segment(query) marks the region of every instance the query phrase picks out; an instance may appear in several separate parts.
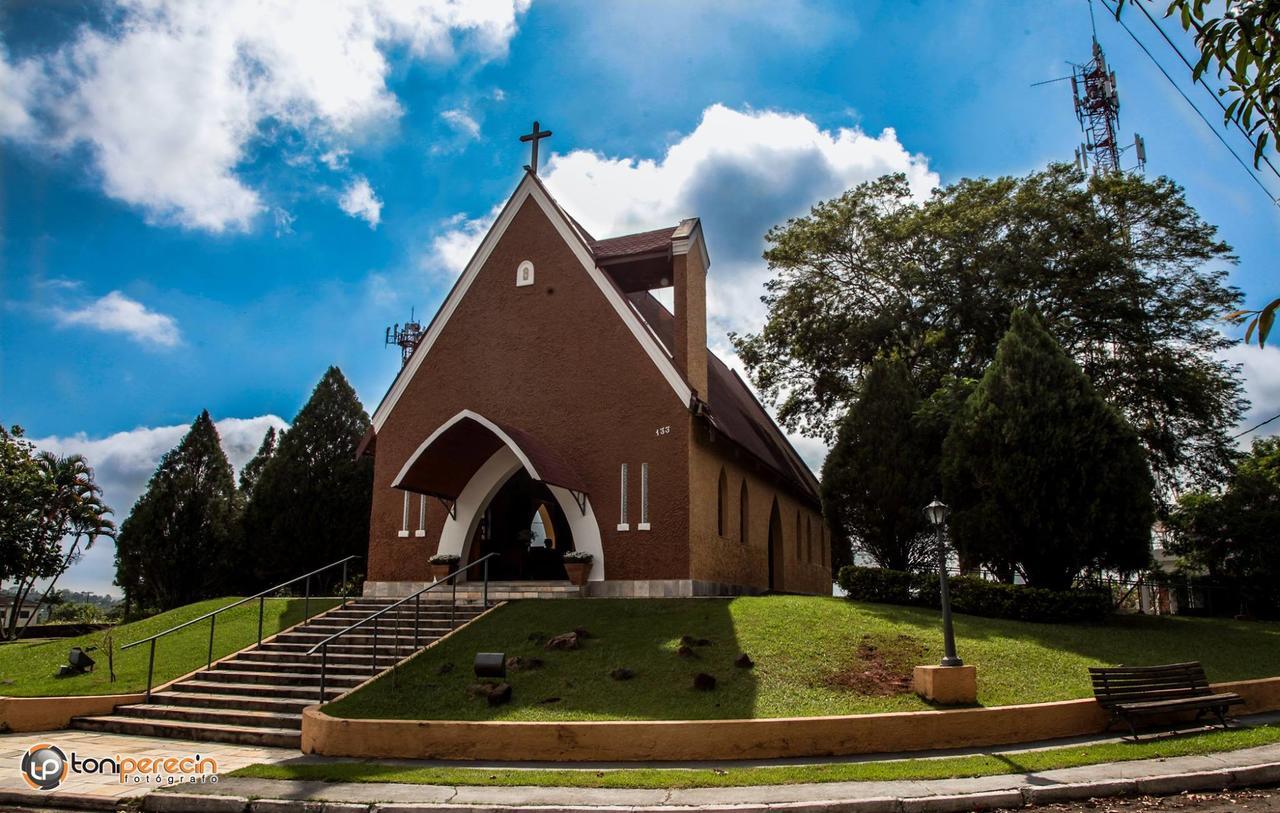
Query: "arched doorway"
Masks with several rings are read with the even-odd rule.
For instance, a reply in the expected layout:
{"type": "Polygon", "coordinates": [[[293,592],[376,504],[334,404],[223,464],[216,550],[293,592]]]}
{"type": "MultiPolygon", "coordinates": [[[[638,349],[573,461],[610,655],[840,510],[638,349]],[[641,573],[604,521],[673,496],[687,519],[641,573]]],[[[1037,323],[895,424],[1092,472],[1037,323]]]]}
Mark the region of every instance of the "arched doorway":
{"type": "MultiPolygon", "coordinates": [[[[590,581],[605,580],[606,564],[599,528],[585,484],[566,458],[521,428],[497,423],[469,410],[464,410],[435,430],[406,461],[391,486],[440,498],[450,509],[441,531],[437,553],[458,555],[466,563],[485,555],[475,543],[491,507],[506,488],[510,486],[499,507],[506,526],[533,535],[536,518],[541,520],[543,547],[548,538],[554,540],[556,551],[574,549],[593,554],[590,581]]],[[[521,570],[521,564],[508,557],[508,572],[521,570]]],[[[497,535],[486,531],[485,541],[497,540],[497,535]]],[[[479,568],[467,578],[480,579],[479,568]]],[[[530,572],[542,572],[537,565],[530,572]]],[[[491,571],[490,578],[502,578],[491,571]]]]}
{"type": "Polygon", "coordinates": [[[470,561],[475,561],[490,553],[497,553],[497,558],[489,560],[489,578],[500,580],[565,580],[567,576],[562,561],[563,554],[573,549],[573,535],[567,517],[547,485],[534,479],[521,467],[497,491],[486,506],[468,547],[470,561]]]}
{"type": "Polygon", "coordinates": [[[771,510],[768,537],[768,586],[770,591],[782,589],[783,581],[783,567],[785,548],[782,537],[782,524],[778,502],[775,497],[771,510]]]}

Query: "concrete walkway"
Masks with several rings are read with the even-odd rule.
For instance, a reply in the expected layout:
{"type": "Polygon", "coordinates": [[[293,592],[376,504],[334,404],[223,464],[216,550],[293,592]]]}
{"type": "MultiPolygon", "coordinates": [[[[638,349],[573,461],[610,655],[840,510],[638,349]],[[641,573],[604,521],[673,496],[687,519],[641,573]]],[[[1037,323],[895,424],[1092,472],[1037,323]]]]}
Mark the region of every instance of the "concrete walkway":
{"type": "Polygon", "coordinates": [[[481,811],[539,810],[545,813],[576,813],[626,811],[665,813],[687,810],[749,812],[781,809],[793,813],[832,813],[837,810],[864,813],[943,813],[1000,808],[1015,808],[1107,796],[1143,794],[1158,795],[1280,783],[1280,744],[1213,755],[1123,762],[1038,773],[934,781],[852,782],[755,787],[675,790],[615,790],[518,787],[451,787],[397,784],[320,783],[229,778],[194,791],[159,791],[144,798],[144,810],[160,813],[284,813],[291,811],[322,813],[474,813],[481,811]]]}
{"type": "MultiPolygon", "coordinates": [[[[931,813],[1038,804],[1103,796],[1172,793],[1280,783],[1280,744],[1206,756],[1127,762],[1027,774],[940,781],[854,782],[753,787],[676,790],[613,790],[517,787],[513,788],[450,787],[383,783],[328,783],[219,777],[216,783],[157,789],[155,784],[122,784],[115,775],[71,775],[56,792],[33,791],[22,779],[17,763],[28,748],[37,743],[51,743],[81,758],[183,756],[198,754],[217,759],[220,774],[254,763],[302,763],[359,761],[301,755],[295,750],[206,743],[73,731],[0,736],[0,760],[13,768],[0,771],[0,813],[12,809],[48,809],[115,810],[121,804],[142,802],[148,811],[298,811],[344,813],[431,811],[441,813],[538,809],[550,813],[562,811],[648,810],[666,812],[697,809],[750,811],[783,809],[797,813],[848,810],[870,813],[931,813]]],[[[771,764],[828,763],[872,760],[947,758],[969,753],[998,755],[1016,766],[1019,753],[1117,738],[1100,736],[993,748],[749,763],[647,763],[643,767],[717,768],[771,764]]],[[[465,767],[527,767],[593,770],[641,767],[634,765],[514,763],[465,763],[465,767]]],[[[1240,718],[1245,725],[1273,722],[1280,714],[1240,718]]],[[[391,764],[457,766],[461,763],[410,761],[379,761],[391,764]]]]}

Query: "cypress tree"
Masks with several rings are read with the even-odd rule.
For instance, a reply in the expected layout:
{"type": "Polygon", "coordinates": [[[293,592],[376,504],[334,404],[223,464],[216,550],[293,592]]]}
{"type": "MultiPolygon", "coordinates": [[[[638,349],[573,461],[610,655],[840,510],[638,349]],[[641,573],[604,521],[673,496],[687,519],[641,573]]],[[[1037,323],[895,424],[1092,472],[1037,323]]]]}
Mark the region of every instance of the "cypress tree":
{"type": "Polygon", "coordinates": [[[136,607],[164,610],[216,595],[226,589],[230,575],[238,569],[234,554],[240,505],[233,470],[221,446],[217,430],[207,411],[203,411],[177,446],[163,456],[145,491],[122,525],[116,543],[116,583],[125,591],[127,600],[136,607]]]}
{"type": "Polygon", "coordinates": [[[247,502],[251,495],[266,465],[276,452],[278,439],[275,427],[269,427],[259,448],[252,459],[243,467],[239,480],[239,487],[242,498],[247,502]]]}
{"type": "MultiPolygon", "coordinates": [[[[851,540],[881,567],[905,571],[915,569],[927,560],[929,535],[922,508],[933,497],[935,452],[912,420],[921,402],[904,362],[879,358],[873,363],[861,386],[859,396],[841,422],[835,444],[824,463],[822,473],[823,505],[835,540],[851,540]]],[[[832,564],[834,571],[852,562],[851,548],[843,542],[833,545],[832,564]]]]}
{"type": "Polygon", "coordinates": [[[953,507],[951,528],[961,555],[1008,575],[1019,570],[1032,586],[1065,589],[1085,569],[1137,570],[1148,563],[1153,514],[1153,479],[1134,429],[1098,395],[1087,378],[1032,313],[1016,311],[988,369],[958,415],[944,444],[942,472],[947,496],[953,507]]]}
{"type": "Polygon", "coordinates": [[[373,472],[369,458],[356,459],[356,448],[371,424],[353,389],[337,367],[329,368],[289,427],[280,435],[276,451],[262,468],[245,509],[243,531],[246,546],[254,552],[254,570],[263,586],[283,581],[351,554],[364,555],[367,551],[373,472]]]}

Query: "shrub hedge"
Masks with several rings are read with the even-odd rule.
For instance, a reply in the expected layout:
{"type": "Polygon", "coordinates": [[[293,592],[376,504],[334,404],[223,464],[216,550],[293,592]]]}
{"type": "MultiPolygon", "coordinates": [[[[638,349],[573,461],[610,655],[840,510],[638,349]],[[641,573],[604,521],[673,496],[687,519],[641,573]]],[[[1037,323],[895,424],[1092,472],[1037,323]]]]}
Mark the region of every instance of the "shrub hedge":
{"type": "MultiPolygon", "coordinates": [[[[973,615],[1036,622],[1096,622],[1105,619],[1113,610],[1111,594],[1105,589],[1078,589],[1059,591],[988,581],[976,577],[963,576],[950,579],[951,605],[955,612],[973,615]]],[[[849,565],[839,569],[837,582],[851,600],[939,608],[941,603],[937,573],[913,573],[849,565]]]]}

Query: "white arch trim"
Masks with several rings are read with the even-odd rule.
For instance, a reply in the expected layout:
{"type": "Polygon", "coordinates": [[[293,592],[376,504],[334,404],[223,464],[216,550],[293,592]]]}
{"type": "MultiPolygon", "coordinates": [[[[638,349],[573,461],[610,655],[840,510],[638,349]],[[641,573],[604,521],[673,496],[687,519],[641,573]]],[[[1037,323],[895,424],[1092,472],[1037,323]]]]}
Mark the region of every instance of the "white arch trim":
{"type": "MultiPolygon", "coordinates": [[[[456,554],[464,563],[468,558],[468,547],[490,502],[506,482],[523,467],[536,477],[524,461],[522,453],[507,440],[472,476],[456,500],[454,516],[446,518],[442,529],[438,552],[456,554]]],[[[592,553],[594,565],[589,574],[590,581],[602,581],[605,577],[604,553],[598,526],[588,497],[585,502],[586,509],[584,514],[569,490],[556,486],[548,486],[568,522],[575,549],[592,553]]]]}
{"type": "Polygon", "coordinates": [[[498,437],[513,453],[520,463],[536,481],[542,479],[533,464],[510,436],[492,421],[469,409],[464,409],[436,429],[415,451],[407,460],[392,484],[392,488],[401,488],[404,479],[416,461],[441,435],[463,420],[472,420],[482,425],[498,437]]]}

